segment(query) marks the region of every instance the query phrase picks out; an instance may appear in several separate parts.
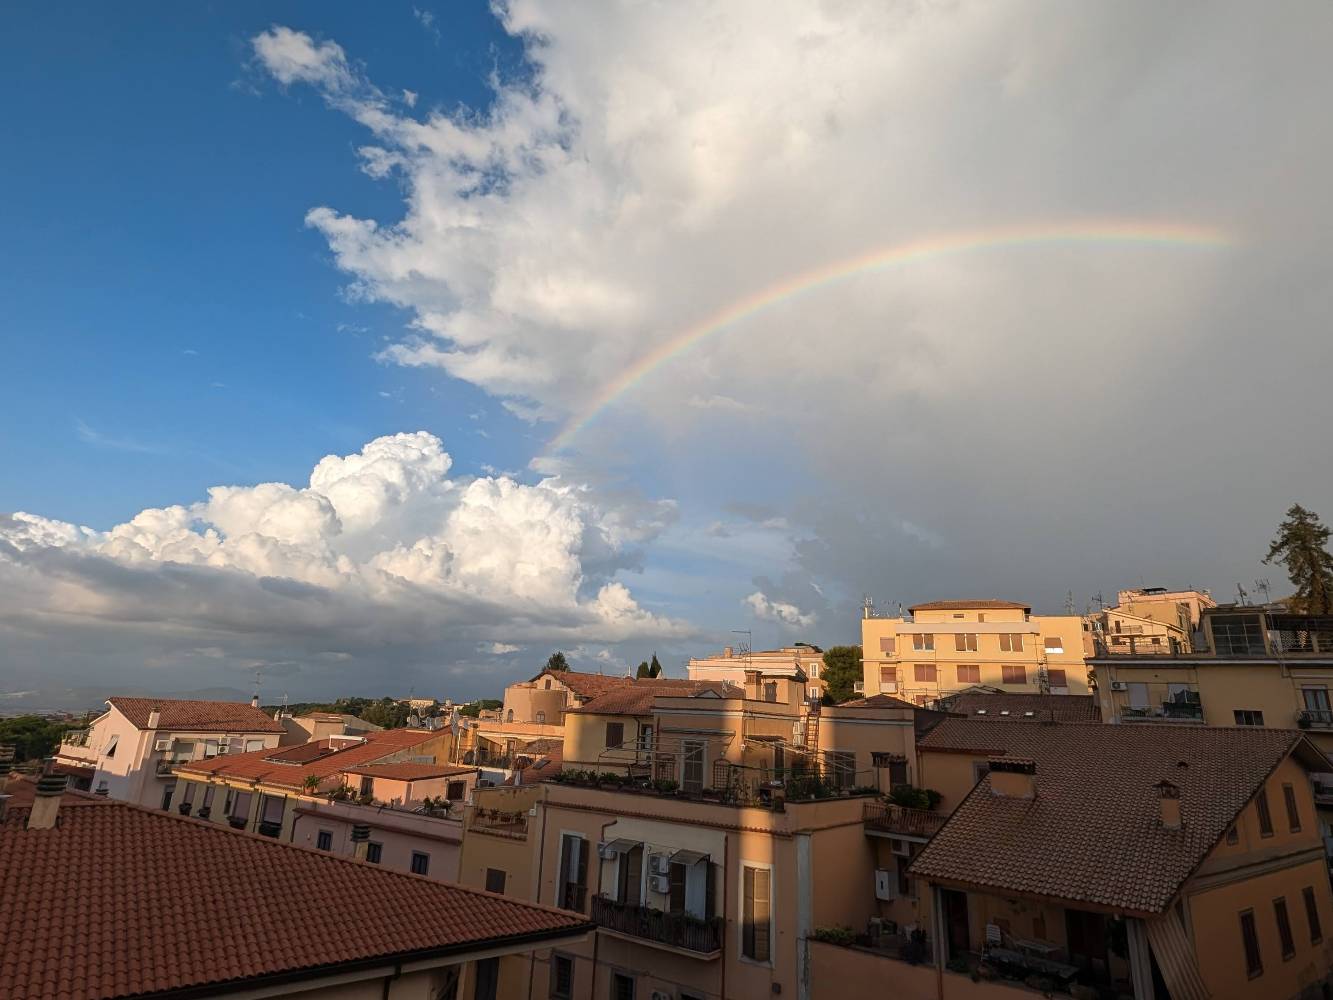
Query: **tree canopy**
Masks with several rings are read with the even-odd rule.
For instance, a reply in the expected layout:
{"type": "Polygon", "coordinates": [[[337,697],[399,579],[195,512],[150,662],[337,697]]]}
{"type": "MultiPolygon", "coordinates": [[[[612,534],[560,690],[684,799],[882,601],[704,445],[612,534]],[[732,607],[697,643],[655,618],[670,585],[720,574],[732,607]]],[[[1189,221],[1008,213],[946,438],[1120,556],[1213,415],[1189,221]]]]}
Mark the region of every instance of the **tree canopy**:
{"type": "Polygon", "coordinates": [[[77,724],[51,721],[39,715],[25,715],[0,719],[0,744],[12,744],[15,748],[15,763],[21,763],[51,756],[66,731],[72,728],[77,728],[77,724]]]}
{"type": "Polygon", "coordinates": [[[648,661],[642,661],[639,665],[636,672],[636,679],[645,679],[650,677],[650,667],[648,661]]]}
{"type": "Polygon", "coordinates": [[[1327,549],[1330,533],[1317,514],[1294,503],[1288,510],[1263,562],[1282,564],[1296,589],[1291,605],[1295,610],[1311,614],[1333,614],[1333,556],[1327,549]]]}
{"type": "Polygon", "coordinates": [[[502,700],[494,699],[481,699],[462,706],[459,710],[459,715],[463,717],[477,718],[481,710],[488,710],[501,708],[503,704],[502,700]]]}
{"type": "Polygon", "coordinates": [[[549,671],[567,671],[570,669],[564,653],[560,651],[555,651],[548,659],[544,668],[549,671]]]}
{"type": "Polygon", "coordinates": [[[862,648],[858,645],[844,645],[829,648],[824,654],[824,667],[822,675],[826,685],[826,693],[830,701],[838,703],[855,698],[854,683],[862,679],[862,648]]]}
{"type": "Polygon", "coordinates": [[[649,672],[648,676],[652,678],[658,678],[662,673],[662,667],[654,651],[649,666],[649,672]]]}

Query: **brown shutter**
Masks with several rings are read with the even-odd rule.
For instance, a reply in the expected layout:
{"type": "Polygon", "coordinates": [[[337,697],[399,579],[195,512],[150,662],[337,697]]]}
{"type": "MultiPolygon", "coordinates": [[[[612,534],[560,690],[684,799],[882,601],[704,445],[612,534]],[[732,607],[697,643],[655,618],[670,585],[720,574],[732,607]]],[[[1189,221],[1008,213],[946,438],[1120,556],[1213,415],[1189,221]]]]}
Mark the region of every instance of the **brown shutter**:
{"type": "Polygon", "coordinates": [[[685,909],[687,869],[685,865],[680,863],[671,863],[669,874],[669,913],[683,913],[685,909]]]}
{"type": "MultiPolygon", "coordinates": [[[[717,915],[716,906],[716,865],[706,861],[706,882],[705,917],[710,920],[717,915]]],[[[1311,900],[1306,902],[1309,907],[1311,900]]],[[[1317,922],[1317,912],[1315,918],[1317,922]]]]}
{"type": "Polygon", "coordinates": [[[746,866],[743,871],[743,903],[742,910],[743,932],[743,954],[749,957],[754,957],[755,949],[755,923],[754,919],[755,891],[754,883],[756,871],[746,866]]]}
{"type": "Polygon", "coordinates": [[[641,892],[643,849],[641,845],[623,855],[621,862],[621,869],[624,874],[623,881],[622,900],[626,903],[632,905],[639,905],[641,901],[641,892]]]}
{"type": "Polygon", "coordinates": [[[754,939],[754,959],[761,961],[768,961],[770,957],[770,935],[771,871],[765,869],[754,871],[754,894],[753,907],[754,939]]]}

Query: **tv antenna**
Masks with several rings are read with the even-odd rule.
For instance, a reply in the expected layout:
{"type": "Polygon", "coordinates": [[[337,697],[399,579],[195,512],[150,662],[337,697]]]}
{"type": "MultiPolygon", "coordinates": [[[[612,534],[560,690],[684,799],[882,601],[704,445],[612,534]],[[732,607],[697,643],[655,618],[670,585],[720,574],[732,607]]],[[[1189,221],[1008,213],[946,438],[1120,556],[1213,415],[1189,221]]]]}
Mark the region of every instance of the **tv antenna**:
{"type": "Polygon", "coordinates": [[[1264,595],[1264,601],[1265,605],[1271,603],[1270,582],[1268,578],[1262,578],[1254,580],[1254,589],[1264,595]]]}
{"type": "Polygon", "coordinates": [[[1067,593],[1065,604],[1065,609],[1067,614],[1072,615],[1076,613],[1076,607],[1073,594],[1071,588],[1067,593]]]}
{"type": "Polygon", "coordinates": [[[1238,603],[1242,606],[1247,606],[1249,603],[1249,595],[1248,594],[1240,583],[1237,584],[1238,603]]]}

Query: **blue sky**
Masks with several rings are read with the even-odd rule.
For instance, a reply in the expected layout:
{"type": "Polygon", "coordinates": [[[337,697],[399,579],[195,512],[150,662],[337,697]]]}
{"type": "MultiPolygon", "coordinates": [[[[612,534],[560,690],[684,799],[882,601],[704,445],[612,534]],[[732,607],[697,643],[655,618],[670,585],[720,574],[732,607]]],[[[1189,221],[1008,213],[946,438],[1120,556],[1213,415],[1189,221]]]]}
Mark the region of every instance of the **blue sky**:
{"type": "Polygon", "coordinates": [[[38,705],[116,690],[244,689],[259,671],[268,690],[314,696],[416,689],[460,698],[491,693],[562,648],[583,668],[623,671],[656,650],[670,672],[752,628],[756,645],[855,642],[863,597],[884,607],[958,596],[1021,599],[1048,613],[1141,583],[1233,590],[1275,570],[1260,563],[1273,528],[1293,500],[1333,518],[1333,465],[1295,456],[1275,431],[1327,425],[1333,291],[1325,245],[1333,219],[1333,122],[1326,113],[1333,14],[1324,3],[1295,4],[1277,18],[1248,3],[1220,4],[1205,23],[1163,19],[1156,5],[813,5],[797,0],[657,5],[510,0],[503,4],[8,5],[0,15],[0,234],[0,697],[38,705]],[[1205,248],[1152,239],[1054,240],[928,256],[780,300],[658,364],[559,450],[547,446],[559,428],[688,328],[797,276],[908,244],[1018,228],[1153,233],[1165,226],[1215,234],[1205,248]]]}

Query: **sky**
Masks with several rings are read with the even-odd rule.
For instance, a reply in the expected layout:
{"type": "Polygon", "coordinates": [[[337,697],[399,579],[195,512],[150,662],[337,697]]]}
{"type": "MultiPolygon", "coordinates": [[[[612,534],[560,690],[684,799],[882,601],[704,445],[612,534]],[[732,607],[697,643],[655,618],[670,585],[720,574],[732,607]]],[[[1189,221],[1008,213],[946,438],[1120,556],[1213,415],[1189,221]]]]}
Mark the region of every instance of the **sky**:
{"type": "Polygon", "coordinates": [[[1186,5],[880,2],[573,5],[518,0],[505,4],[7,5],[0,17],[0,191],[0,697],[18,707],[125,691],[261,690],[266,699],[365,694],[491,695],[562,648],[579,668],[620,672],[656,652],[670,673],[725,644],[855,643],[864,598],[883,610],[935,598],[1003,597],[1054,613],[1130,586],[1210,587],[1221,599],[1282,572],[1260,562],[1283,511],[1295,501],[1333,518],[1333,465],[1305,440],[1329,424],[1333,123],[1327,113],[1333,14],[1324,3],[1186,5]]]}

